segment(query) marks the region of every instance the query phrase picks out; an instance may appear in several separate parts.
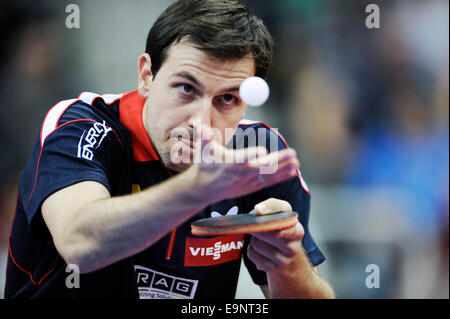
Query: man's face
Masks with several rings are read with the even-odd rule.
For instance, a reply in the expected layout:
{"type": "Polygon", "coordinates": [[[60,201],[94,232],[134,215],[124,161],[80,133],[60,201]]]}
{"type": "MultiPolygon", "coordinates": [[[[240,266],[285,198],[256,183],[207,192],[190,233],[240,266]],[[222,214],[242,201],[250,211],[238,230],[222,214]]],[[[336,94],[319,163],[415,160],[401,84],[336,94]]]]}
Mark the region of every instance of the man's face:
{"type": "Polygon", "coordinates": [[[140,71],[139,92],[146,100],[143,112],[144,124],[153,144],[165,165],[173,170],[182,171],[189,167],[191,163],[174,163],[171,159],[171,150],[176,144],[185,143],[192,159],[194,130],[198,135],[197,129],[213,128],[220,133],[221,138],[216,138],[216,142],[226,145],[231,139],[229,132],[234,131],[243,117],[247,106],[239,97],[239,87],[242,81],[248,77],[254,75],[254,63],[253,58],[249,56],[238,60],[225,61],[216,59],[195,48],[187,41],[183,41],[169,49],[167,57],[156,76],[149,75],[147,80],[141,79],[144,62],[140,62],[140,71]],[[182,135],[186,137],[185,132],[189,132],[189,140],[176,137],[182,135]],[[178,135],[177,131],[184,132],[178,135]]]}

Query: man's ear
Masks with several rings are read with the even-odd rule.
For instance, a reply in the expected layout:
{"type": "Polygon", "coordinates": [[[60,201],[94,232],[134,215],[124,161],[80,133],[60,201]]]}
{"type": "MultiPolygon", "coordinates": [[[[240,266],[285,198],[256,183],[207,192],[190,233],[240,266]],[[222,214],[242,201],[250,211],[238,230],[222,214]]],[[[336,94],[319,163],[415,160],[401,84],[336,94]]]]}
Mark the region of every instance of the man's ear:
{"type": "Polygon", "coordinates": [[[151,69],[151,59],[148,53],[144,53],[139,57],[138,64],[138,92],[141,97],[146,98],[147,98],[149,91],[150,85],[153,78],[152,72],[151,69]]]}

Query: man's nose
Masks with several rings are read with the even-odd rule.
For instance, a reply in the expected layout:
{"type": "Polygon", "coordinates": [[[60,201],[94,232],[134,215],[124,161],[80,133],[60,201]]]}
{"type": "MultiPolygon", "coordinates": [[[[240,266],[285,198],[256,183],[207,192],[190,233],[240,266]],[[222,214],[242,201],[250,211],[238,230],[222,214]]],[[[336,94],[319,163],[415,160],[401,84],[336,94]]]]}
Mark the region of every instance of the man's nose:
{"type": "Polygon", "coordinates": [[[205,98],[200,100],[193,106],[192,111],[190,115],[189,121],[189,125],[194,129],[199,127],[208,128],[212,126],[212,117],[211,111],[212,105],[212,101],[205,98]]]}

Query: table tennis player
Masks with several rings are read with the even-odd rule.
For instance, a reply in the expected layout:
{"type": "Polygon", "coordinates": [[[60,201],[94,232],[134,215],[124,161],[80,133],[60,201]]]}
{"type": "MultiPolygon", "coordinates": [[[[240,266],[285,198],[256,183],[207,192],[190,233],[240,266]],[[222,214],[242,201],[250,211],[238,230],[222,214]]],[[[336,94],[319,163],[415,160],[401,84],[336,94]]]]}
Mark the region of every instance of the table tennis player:
{"type": "Polygon", "coordinates": [[[116,298],[141,299],[156,298],[234,298],[242,257],[255,284],[259,285],[267,298],[334,298],[333,288],[319,273],[316,267],[326,259],[315,243],[308,229],[310,194],[301,176],[296,152],[289,148],[282,137],[264,123],[243,120],[247,105],[239,97],[239,86],[245,79],[254,76],[265,78],[271,61],[273,41],[262,21],[236,0],[181,0],[174,3],[161,14],[149,32],[145,52],[138,59],[138,90],[129,93],[99,95],[85,91],[76,98],[59,102],[47,112],[28,162],[21,174],[16,211],[10,236],[5,298],[116,298]],[[292,210],[298,213],[298,223],[286,229],[255,233],[200,237],[192,234],[190,225],[197,220],[221,215],[246,214],[254,209],[258,215],[292,210]],[[194,161],[198,150],[202,153],[219,154],[234,161],[194,161]],[[68,284],[69,269],[80,270],[79,284],[75,287],[68,284]],[[249,130],[258,134],[251,144],[249,130]],[[267,149],[274,141],[277,146],[275,150],[267,149]],[[243,134],[225,134],[231,129],[243,134]],[[271,172],[262,174],[264,168],[270,168],[271,172]]]}

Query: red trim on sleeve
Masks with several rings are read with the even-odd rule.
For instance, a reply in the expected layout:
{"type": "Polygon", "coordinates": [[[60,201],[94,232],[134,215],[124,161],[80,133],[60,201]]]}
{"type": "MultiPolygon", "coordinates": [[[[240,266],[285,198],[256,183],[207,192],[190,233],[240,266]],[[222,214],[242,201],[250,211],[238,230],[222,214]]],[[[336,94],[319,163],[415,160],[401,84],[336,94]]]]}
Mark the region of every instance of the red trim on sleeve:
{"type": "Polygon", "coordinates": [[[11,234],[8,240],[8,242],[9,252],[11,259],[15,265],[17,267],[26,274],[30,277],[30,281],[34,284],[39,286],[43,281],[55,268],[53,268],[49,271],[39,280],[38,281],[34,280],[32,274],[28,271],[19,265],[14,258],[12,253],[11,244],[11,234]]]}
{"type": "Polygon", "coordinates": [[[49,271],[39,280],[38,281],[34,280],[31,273],[19,265],[16,261],[13,255],[11,247],[11,240],[13,227],[16,216],[18,204],[19,192],[17,194],[15,211],[14,216],[11,223],[10,234],[8,238],[8,248],[9,254],[11,257],[12,262],[13,261],[14,265],[30,277],[30,281],[34,284],[36,285],[40,285],[45,278],[55,269],[53,268],[49,271]]]}

